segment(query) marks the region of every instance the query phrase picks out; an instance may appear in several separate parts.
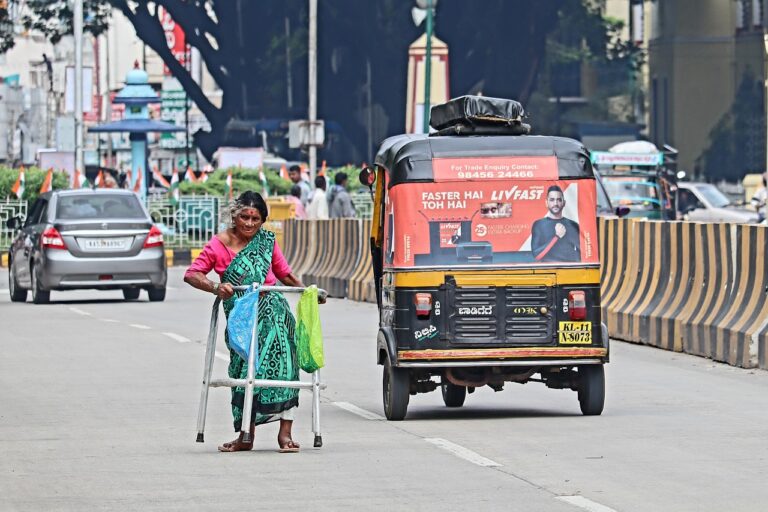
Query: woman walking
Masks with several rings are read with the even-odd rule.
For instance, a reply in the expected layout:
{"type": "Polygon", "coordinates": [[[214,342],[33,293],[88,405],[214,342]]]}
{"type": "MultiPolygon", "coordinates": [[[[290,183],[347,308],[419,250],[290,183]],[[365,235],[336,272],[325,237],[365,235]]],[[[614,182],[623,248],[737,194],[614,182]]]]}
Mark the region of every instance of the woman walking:
{"type": "MultiPolygon", "coordinates": [[[[224,301],[224,309],[227,319],[234,306],[235,298],[245,292],[235,292],[233,286],[261,283],[267,286],[275,285],[278,279],[287,286],[303,287],[302,283],[295,277],[275,240],[275,234],[261,228],[268,215],[266,203],[258,193],[247,191],[239,196],[231,208],[231,223],[229,228],[213,237],[185,273],[184,280],[193,287],[214,294],[224,301]],[[206,276],[213,269],[220,277],[220,283],[210,281],[206,276]]],[[[294,340],[295,320],[283,295],[277,292],[265,292],[259,300],[258,331],[260,364],[255,375],[255,379],[284,380],[298,380],[298,366],[294,340]]],[[[252,440],[256,425],[280,419],[278,443],[281,452],[298,452],[299,444],[293,441],[291,431],[295,409],[298,405],[298,389],[282,388],[255,388],[250,431],[252,440]]],[[[243,419],[244,388],[232,388],[231,404],[235,431],[240,433],[243,419]]],[[[246,379],[247,362],[230,348],[229,378],[246,379]]],[[[219,446],[219,451],[228,452],[251,450],[254,444],[244,442],[242,432],[237,439],[219,446]]],[[[225,339],[229,348],[228,335],[225,339]]]]}

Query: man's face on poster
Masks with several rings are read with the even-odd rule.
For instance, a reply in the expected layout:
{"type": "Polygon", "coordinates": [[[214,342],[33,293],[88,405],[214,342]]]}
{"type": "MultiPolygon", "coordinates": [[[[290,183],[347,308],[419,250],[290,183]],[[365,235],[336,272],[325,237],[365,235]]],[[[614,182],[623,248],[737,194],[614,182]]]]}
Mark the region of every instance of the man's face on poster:
{"type": "Polygon", "coordinates": [[[560,191],[554,190],[548,193],[547,198],[547,207],[549,211],[554,218],[558,218],[562,217],[562,213],[565,206],[564,194],[560,191]]]}

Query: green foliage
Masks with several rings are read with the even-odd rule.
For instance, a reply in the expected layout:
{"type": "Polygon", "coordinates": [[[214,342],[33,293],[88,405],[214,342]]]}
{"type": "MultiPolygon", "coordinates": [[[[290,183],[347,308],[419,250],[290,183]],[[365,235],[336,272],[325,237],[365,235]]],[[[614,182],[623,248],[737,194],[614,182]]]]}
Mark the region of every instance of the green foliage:
{"type": "Polygon", "coordinates": [[[743,74],[732,108],[721,118],[711,131],[709,137],[709,145],[697,161],[694,174],[702,173],[709,181],[724,180],[731,182],[741,181],[746,174],[758,172],[762,173],[765,169],[766,135],[766,122],[764,106],[765,97],[763,84],[750,69],[743,74]]]}
{"type": "MultiPolygon", "coordinates": [[[[35,167],[25,169],[25,191],[22,199],[26,199],[31,203],[39,196],[39,190],[43,183],[47,171],[35,167]]],[[[11,190],[17,179],[19,174],[19,169],[4,167],[0,167],[0,198],[6,198],[15,199],[16,197],[11,190]]],[[[65,189],[70,187],[70,178],[67,172],[53,172],[52,189],[65,189]]]]}
{"type": "MultiPolygon", "coordinates": [[[[222,196],[226,194],[226,180],[228,172],[224,170],[218,170],[208,175],[208,179],[205,183],[199,182],[195,183],[181,182],[179,188],[182,194],[206,194],[222,196]]],[[[263,186],[259,175],[259,171],[255,169],[232,168],[233,180],[233,195],[236,196],[241,193],[249,190],[263,193],[263,186]]],[[[290,181],[280,178],[276,170],[266,169],[265,174],[270,195],[287,195],[291,186],[290,181]]]]}

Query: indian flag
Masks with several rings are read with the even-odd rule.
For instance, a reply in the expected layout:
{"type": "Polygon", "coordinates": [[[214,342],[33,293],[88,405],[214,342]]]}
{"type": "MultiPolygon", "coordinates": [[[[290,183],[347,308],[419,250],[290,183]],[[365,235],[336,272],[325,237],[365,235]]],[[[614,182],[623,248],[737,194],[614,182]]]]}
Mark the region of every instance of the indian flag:
{"type": "Polygon", "coordinates": [[[259,172],[259,176],[262,183],[263,189],[263,194],[264,198],[269,196],[269,191],[267,179],[265,174],[263,170],[263,168],[261,168],[259,172]]]}
{"type": "Polygon", "coordinates": [[[40,194],[43,194],[52,190],[53,169],[51,167],[47,172],[44,179],[39,191],[40,194]]]}
{"type": "Polygon", "coordinates": [[[73,178],[72,189],[86,188],[90,188],[90,184],[84,174],[79,171],[80,170],[75,170],[73,178]]]}
{"type": "Polygon", "coordinates": [[[170,200],[173,205],[178,205],[180,199],[179,182],[179,178],[178,169],[174,168],[171,180],[169,189],[170,195],[170,200]]]}
{"type": "Polygon", "coordinates": [[[232,200],[233,196],[233,180],[232,171],[233,170],[229,169],[226,180],[226,195],[228,196],[229,200],[232,200]]]}
{"type": "Polygon", "coordinates": [[[143,173],[141,168],[139,168],[137,174],[137,178],[135,183],[133,187],[133,192],[140,194],[142,191],[142,187],[143,173]]]}
{"type": "Polygon", "coordinates": [[[168,181],[160,172],[157,167],[154,167],[152,172],[154,180],[156,181],[164,187],[169,189],[171,185],[168,181]]]}
{"type": "Polygon", "coordinates": [[[24,169],[25,168],[21,167],[16,181],[13,186],[11,190],[16,196],[19,199],[21,199],[24,193],[25,189],[25,174],[24,169]]]}
{"type": "Polygon", "coordinates": [[[194,172],[190,167],[188,167],[185,174],[185,180],[194,183],[199,181],[194,172]]]}

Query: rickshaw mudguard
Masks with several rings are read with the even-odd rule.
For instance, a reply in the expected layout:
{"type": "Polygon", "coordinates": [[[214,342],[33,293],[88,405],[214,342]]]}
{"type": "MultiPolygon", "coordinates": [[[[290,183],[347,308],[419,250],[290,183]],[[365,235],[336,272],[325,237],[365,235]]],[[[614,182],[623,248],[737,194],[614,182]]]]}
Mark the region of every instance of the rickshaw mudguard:
{"type": "Polygon", "coordinates": [[[392,364],[395,365],[397,361],[397,351],[394,333],[390,327],[381,327],[377,337],[377,364],[381,365],[385,365],[385,357],[389,357],[392,364]]]}

